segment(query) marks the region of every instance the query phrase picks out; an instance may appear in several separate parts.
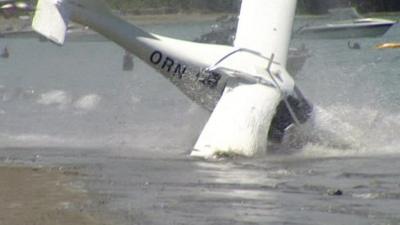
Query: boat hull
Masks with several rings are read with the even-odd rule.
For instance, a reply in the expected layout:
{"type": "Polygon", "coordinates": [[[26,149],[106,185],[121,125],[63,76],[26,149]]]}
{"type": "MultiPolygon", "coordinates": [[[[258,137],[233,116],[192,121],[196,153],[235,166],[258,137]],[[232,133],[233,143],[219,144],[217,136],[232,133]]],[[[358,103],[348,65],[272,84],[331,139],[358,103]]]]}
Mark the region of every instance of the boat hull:
{"type": "Polygon", "coordinates": [[[315,27],[304,28],[294,35],[294,38],[303,39],[340,39],[363,38],[372,38],[379,37],[383,35],[392,27],[394,23],[388,23],[386,24],[371,24],[360,26],[343,26],[333,27],[335,26],[327,27],[315,27]]]}

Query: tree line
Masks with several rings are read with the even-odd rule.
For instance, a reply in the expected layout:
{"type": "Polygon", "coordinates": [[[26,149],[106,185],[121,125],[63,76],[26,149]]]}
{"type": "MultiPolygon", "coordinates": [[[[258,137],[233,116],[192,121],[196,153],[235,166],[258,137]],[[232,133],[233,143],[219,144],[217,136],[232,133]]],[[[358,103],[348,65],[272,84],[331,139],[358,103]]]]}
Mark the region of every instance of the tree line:
{"type": "Polygon", "coordinates": [[[298,0],[298,10],[305,13],[318,14],[326,13],[329,8],[342,7],[355,7],[358,11],[363,12],[387,12],[400,11],[400,0],[298,0]]]}
{"type": "MultiPolygon", "coordinates": [[[[227,12],[236,13],[239,8],[241,0],[105,0],[114,8],[122,11],[126,10],[129,11],[136,10],[139,12],[144,9],[154,8],[152,9],[161,8],[173,9],[174,12],[179,12],[183,11],[188,12],[194,11],[203,12],[227,12]]],[[[326,13],[329,8],[352,6],[361,12],[370,12],[393,11],[400,11],[400,0],[298,0],[298,12],[310,14],[321,14],[326,13]]],[[[35,2],[38,0],[29,0],[35,2]]]]}
{"type": "Polygon", "coordinates": [[[232,12],[237,11],[238,7],[238,0],[107,0],[112,7],[116,9],[123,10],[136,10],[152,8],[168,8],[175,9],[178,11],[195,11],[218,12],[232,12]]]}

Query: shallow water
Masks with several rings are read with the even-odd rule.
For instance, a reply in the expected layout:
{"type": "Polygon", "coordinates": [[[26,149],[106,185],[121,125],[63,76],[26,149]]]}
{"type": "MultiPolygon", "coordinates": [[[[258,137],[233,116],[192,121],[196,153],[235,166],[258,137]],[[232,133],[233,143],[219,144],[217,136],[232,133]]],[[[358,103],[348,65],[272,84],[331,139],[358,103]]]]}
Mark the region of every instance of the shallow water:
{"type": "MultiPolygon", "coordinates": [[[[285,149],[267,153],[265,157],[254,159],[228,159],[208,162],[187,157],[189,152],[208,117],[208,112],[194,104],[154,71],[135,58],[133,71],[122,71],[123,50],[111,42],[69,42],[62,48],[30,39],[0,39],[0,46],[7,45],[12,57],[0,61],[0,159],[5,163],[78,167],[85,175],[73,184],[89,191],[95,197],[84,210],[110,213],[122,224],[351,224],[395,225],[400,223],[400,199],[399,128],[400,106],[398,50],[376,50],[373,45],[388,41],[396,41],[400,31],[397,25],[383,38],[352,40],[361,43],[361,51],[348,50],[346,41],[304,41],[313,55],[296,78],[301,89],[317,106],[320,139],[299,149],[285,149]],[[351,148],[340,147],[343,142],[351,142],[351,148]]],[[[188,26],[192,30],[186,39],[204,31],[206,24],[197,25],[179,24],[168,28],[152,26],[152,30],[181,37],[188,26]]],[[[294,45],[301,45],[300,41],[294,40],[294,45]]]]}

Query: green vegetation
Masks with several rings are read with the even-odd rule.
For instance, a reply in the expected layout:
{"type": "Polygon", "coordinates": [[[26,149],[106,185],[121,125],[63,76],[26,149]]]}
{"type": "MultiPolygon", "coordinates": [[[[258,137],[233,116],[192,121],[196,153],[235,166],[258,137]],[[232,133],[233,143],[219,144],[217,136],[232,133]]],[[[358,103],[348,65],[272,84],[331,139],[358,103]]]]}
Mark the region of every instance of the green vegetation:
{"type": "MultiPolygon", "coordinates": [[[[240,4],[240,0],[107,0],[113,7],[117,9],[130,11],[135,10],[139,10],[155,8],[163,8],[172,10],[175,12],[183,11],[188,12],[194,11],[201,12],[237,12],[240,4]]],[[[313,14],[317,14],[326,13],[329,8],[342,7],[346,7],[351,6],[357,8],[361,13],[373,12],[377,12],[400,11],[400,0],[323,0],[298,0],[298,11],[302,13],[313,14]]]]}
{"type": "Polygon", "coordinates": [[[316,14],[326,13],[328,9],[332,8],[343,7],[350,7],[348,6],[355,7],[359,11],[363,13],[372,12],[381,12],[400,11],[400,0],[298,0],[298,9],[302,12],[316,14]]]}
{"type": "Polygon", "coordinates": [[[162,8],[169,9],[175,11],[194,11],[217,12],[231,12],[237,9],[237,0],[107,0],[112,7],[116,9],[129,11],[136,10],[156,8],[162,8]]]}
{"type": "MultiPolygon", "coordinates": [[[[237,12],[240,4],[241,0],[106,0],[113,8],[124,12],[145,13],[160,13],[183,12],[237,12]]],[[[326,13],[329,8],[353,6],[363,13],[372,12],[379,12],[400,11],[400,0],[298,0],[298,11],[302,13],[313,14],[317,14],[326,13]]],[[[35,2],[38,0],[33,0],[31,1],[35,2]]]]}

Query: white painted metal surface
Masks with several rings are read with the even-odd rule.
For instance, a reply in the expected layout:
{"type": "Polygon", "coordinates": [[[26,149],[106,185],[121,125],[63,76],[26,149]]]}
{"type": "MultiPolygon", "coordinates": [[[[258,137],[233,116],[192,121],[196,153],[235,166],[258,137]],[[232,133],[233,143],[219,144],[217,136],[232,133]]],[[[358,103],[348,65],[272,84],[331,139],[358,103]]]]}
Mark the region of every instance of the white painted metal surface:
{"type": "Polygon", "coordinates": [[[63,44],[65,39],[65,35],[66,33],[69,20],[69,16],[65,8],[57,6],[63,3],[56,0],[42,0],[37,3],[35,18],[34,16],[32,24],[33,29],[37,31],[52,41],[58,44],[63,44]]]}
{"type": "Polygon", "coordinates": [[[95,0],[39,0],[33,24],[34,29],[59,44],[63,43],[67,24],[69,19],[88,26],[133,53],[159,71],[185,93],[189,95],[187,89],[181,87],[188,83],[193,83],[193,87],[203,86],[208,89],[203,93],[207,98],[208,92],[218,92],[213,86],[206,83],[198,84],[197,75],[231,52],[238,48],[245,48],[258,53],[239,52],[230,56],[215,69],[229,77],[224,92],[198,140],[191,155],[208,158],[220,153],[230,153],[248,156],[252,156],[266,151],[268,131],[278,103],[288,94],[293,93],[294,81],[285,68],[292,24],[297,0],[243,0],[243,6],[241,12],[237,37],[234,47],[195,43],[165,37],[148,33],[121,19],[105,9],[103,1],[95,0]],[[272,86],[259,83],[249,83],[241,78],[240,74],[246,74],[254,78],[266,80],[272,86]],[[266,70],[270,62],[267,58],[275,53],[275,59],[270,68],[277,83],[272,81],[266,70]]]}
{"type": "Polygon", "coordinates": [[[234,44],[236,47],[252,49],[261,53],[266,56],[270,56],[273,52],[275,55],[276,61],[286,67],[287,56],[292,30],[293,22],[296,6],[296,0],[243,0],[240,13],[236,37],[234,44]]]}
{"type": "Polygon", "coordinates": [[[276,108],[285,95],[293,90],[294,82],[291,76],[285,70],[292,26],[296,5],[296,0],[243,0],[239,20],[235,43],[235,47],[247,49],[257,52],[266,57],[274,55],[271,67],[272,76],[277,76],[274,80],[266,73],[268,62],[256,60],[252,57],[241,54],[235,63],[231,63],[228,68],[239,66],[241,72],[255,75],[271,81],[275,87],[257,84],[250,85],[239,82],[228,83],[225,91],[200,136],[191,155],[209,158],[220,154],[252,156],[264,153],[267,149],[268,141],[268,133],[276,108]]]}

